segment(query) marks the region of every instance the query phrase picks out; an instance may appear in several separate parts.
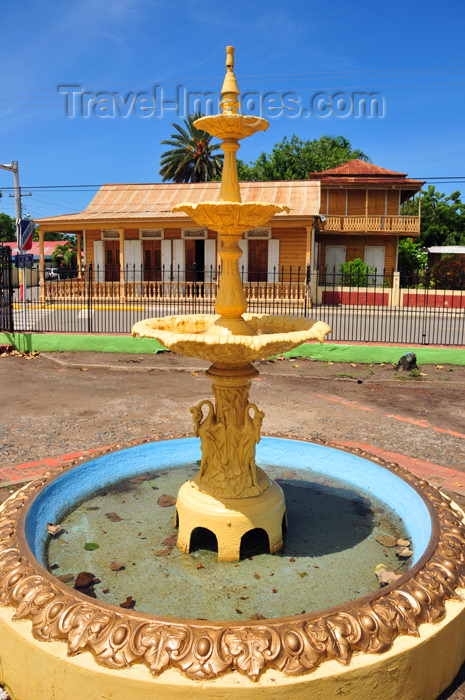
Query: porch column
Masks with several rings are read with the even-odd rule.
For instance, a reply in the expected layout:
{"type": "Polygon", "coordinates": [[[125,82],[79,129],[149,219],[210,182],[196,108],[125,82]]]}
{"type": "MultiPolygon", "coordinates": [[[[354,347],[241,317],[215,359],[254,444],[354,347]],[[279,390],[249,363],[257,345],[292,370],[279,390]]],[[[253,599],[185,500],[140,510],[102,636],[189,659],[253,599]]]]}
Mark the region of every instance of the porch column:
{"type": "Polygon", "coordinates": [[[82,232],[78,232],[76,235],[77,239],[77,255],[78,275],[78,279],[82,281],[82,262],[81,258],[82,252],[82,232]]]}
{"type": "Polygon", "coordinates": [[[125,229],[118,229],[119,235],[119,242],[120,250],[119,254],[120,272],[120,298],[124,300],[126,296],[125,279],[125,262],[124,247],[125,229]]]}
{"type": "Polygon", "coordinates": [[[45,280],[44,269],[45,265],[44,252],[44,232],[40,227],[38,232],[39,238],[39,279],[40,301],[45,303],[45,280]]]}

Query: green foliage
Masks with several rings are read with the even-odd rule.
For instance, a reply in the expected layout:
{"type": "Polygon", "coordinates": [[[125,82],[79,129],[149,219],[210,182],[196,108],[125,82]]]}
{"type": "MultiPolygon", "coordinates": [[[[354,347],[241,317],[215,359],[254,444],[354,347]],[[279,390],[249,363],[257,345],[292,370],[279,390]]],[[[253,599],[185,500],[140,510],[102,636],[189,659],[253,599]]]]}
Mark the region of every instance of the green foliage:
{"type": "Polygon", "coordinates": [[[451,290],[460,290],[465,289],[465,255],[446,255],[431,269],[431,279],[435,288],[451,290]]]}
{"type": "Polygon", "coordinates": [[[72,268],[77,266],[77,249],[71,242],[67,241],[66,243],[62,244],[56,246],[52,254],[52,260],[56,265],[61,267],[72,268]]]}
{"type": "Polygon", "coordinates": [[[412,238],[406,238],[399,241],[398,254],[398,266],[401,273],[410,274],[423,269],[427,263],[427,254],[421,251],[420,243],[414,242],[412,238]]]}
{"type": "Polygon", "coordinates": [[[16,242],[16,225],[15,220],[4,212],[0,212],[0,241],[7,242],[16,242]]]}
{"type": "Polygon", "coordinates": [[[220,148],[220,144],[211,144],[211,135],[206,132],[195,127],[193,122],[203,115],[195,113],[184,120],[184,128],[175,123],[171,124],[179,133],[172,134],[170,139],[161,141],[161,143],[173,147],[168,151],[162,153],[159,173],[164,181],[171,180],[178,183],[197,182],[204,182],[218,179],[222,171],[223,155],[214,152],[220,148]]]}
{"type": "Polygon", "coordinates": [[[363,261],[359,258],[343,263],[340,263],[340,270],[342,274],[342,286],[363,287],[373,283],[375,272],[375,267],[370,267],[363,261]]]}
{"type": "MultiPolygon", "coordinates": [[[[65,234],[58,232],[44,232],[44,241],[59,241],[68,240],[71,242],[75,242],[75,236],[72,234],[65,234]]],[[[35,242],[39,241],[39,226],[35,224],[33,235],[33,241],[35,242]]]]}
{"type": "Polygon", "coordinates": [[[433,185],[429,185],[427,190],[422,194],[421,207],[421,225],[420,242],[422,246],[426,247],[444,245],[465,245],[465,203],[460,200],[461,194],[458,190],[447,196],[435,189],[433,185]]]}
{"type": "Polygon", "coordinates": [[[344,136],[324,135],[319,139],[305,141],[294,135],[289,139],[285,136],[281,143],[276,143],[270,155],[262,152],[255,162],[247,164],[238,159],[238,167],[239,179],[245,181],[287,180],[307,179],[310,172],[317,172],[331,168],[354,159],[369,161],[368,155],[358,149],[354,149],[349,141],[344,136]]]}

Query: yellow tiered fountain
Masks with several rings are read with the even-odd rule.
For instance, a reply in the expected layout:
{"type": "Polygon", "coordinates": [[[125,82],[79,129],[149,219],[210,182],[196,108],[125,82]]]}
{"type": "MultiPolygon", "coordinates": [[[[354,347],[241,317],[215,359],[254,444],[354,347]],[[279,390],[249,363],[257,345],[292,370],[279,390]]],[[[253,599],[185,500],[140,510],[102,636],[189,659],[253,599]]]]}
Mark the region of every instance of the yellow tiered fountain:
{"type": "Polygon", "coordinates": [[[227,47],[226,74],[222,90],[221,114],[202,117],[194,125],[223,140],[224,164],[219,201],[177,205],[172,211],[184,211],[196,223],[217,232],[222,271],[215,309],[218,315],[175,316],[144,320],[134,325],[132,332],[134,336],[155,338],[176,353],[200,358],[213,362],[206,374],[211,378],[216,405],[205,399],[192,408],[196,436],[200,437],[202,457],[199,471],[195,478],[184,483],[177,494],[176,519],[179,529],[177,545],[183,552],[190,552],[191,534],[195,528],[205,528],[216,535],[219,561],[239,560],[241,540],[245,533],[259,528],[268,534],[270,552],[276,552],[283,547],[283,529],[286,524],[286,507],[282,488],[255,464],[255,447],[258,442],[264,413],[248,400],[251,379],[258,374],[251,361],[289,350],[310,339],[322,341],[330,329],[326,323],[294,317],[246,314],[247,304],[239,272],[239,259],[242,252],[238,244],[244,232],[264,225],[277,213],[290,210],[285,206],[259,202],[242,203],[237,173],[236,156],[240,140],[268,127],[268,122],[259,117],[239,115],[238,88],[234,72],[234,47],[227,47]]]}

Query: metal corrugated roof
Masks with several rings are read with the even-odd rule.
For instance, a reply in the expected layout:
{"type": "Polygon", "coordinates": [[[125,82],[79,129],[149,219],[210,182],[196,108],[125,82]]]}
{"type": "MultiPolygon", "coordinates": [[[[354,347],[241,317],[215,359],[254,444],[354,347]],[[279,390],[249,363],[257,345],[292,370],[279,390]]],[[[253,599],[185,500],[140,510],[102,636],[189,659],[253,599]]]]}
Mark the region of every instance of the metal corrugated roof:
{"type": "MultiPolygon", "coordinates": [[[[194,184],[169,184],[165,183],[151,184],[104,184],[84,211],[76,214],[47,217],[35,220],[40,224],[52,223],[103,222],[132,219],[137,220],[170,219],[175,220],[188,220],[187,215],[181,212],[173,213],[172,208],[177,204],[185,202],[194,203],[218,200],[221,182],[209,182],[194,184]]],[[[320,185],[319,181],[297,181],[255,182],[240,183],[242,202],[264,202],[287,205],[290,209],[289,214],[281,213],[278,217],[311,217],[319,215],[320,203],[320,185]]]]}
{"type": "Polygon", "coordinates": [[[427,250],[429,253],[452,254],[458,254],[465,255],[465,246],[461,246],[457,245],[458,246],[438,246],[428,247],[427,250]]]}

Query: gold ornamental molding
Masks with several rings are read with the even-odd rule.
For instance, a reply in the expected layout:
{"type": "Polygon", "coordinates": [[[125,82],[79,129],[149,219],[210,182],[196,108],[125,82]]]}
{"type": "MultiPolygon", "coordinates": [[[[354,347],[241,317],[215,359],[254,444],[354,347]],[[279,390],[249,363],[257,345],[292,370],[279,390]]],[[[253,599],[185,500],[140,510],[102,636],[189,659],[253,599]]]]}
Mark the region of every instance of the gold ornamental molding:
{"type": "Polygon", "coordinates": [[[4,503],[0,512],[0,605],[16,607],[12,620],[31,620],[33,637],[40,640],[62,640],[67,642],[70,656],[89,650],[99,664],[112,668],[124,668],[136,663],[145,663],[155,676],[174,667],[190,679],[212,679],[234,670],[256,681],[266,669],[275,669],[287,675],[305,674],[331,658],[347,665],[355,652],[380,653],[388,650],[399,635],[417,636],[421,623],[438,621],[445,616],[445,602],[449,599],[461,599],[457,589],[465,586],[465,531],[461,512],[434,487],[395,464],[387,463],[357,450],[358,454],[387,468],[417,491],[426,503],[432,519],[432,536],[426,551],[414,567],[395,582],[368,596],[313,614],[244,622],[191,620],[155,616],[122,609],[91,599],[60,582],[38,563],[28,546],[24,532],[25,517],[34,499],[50,483],[72,467],[60,468],[25,486],[4,503]]]}

